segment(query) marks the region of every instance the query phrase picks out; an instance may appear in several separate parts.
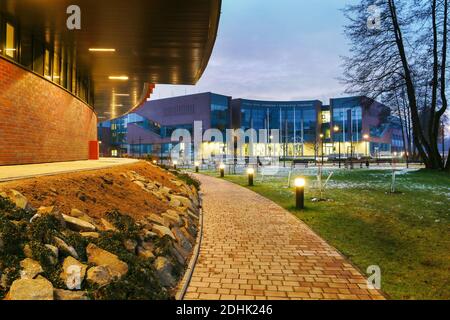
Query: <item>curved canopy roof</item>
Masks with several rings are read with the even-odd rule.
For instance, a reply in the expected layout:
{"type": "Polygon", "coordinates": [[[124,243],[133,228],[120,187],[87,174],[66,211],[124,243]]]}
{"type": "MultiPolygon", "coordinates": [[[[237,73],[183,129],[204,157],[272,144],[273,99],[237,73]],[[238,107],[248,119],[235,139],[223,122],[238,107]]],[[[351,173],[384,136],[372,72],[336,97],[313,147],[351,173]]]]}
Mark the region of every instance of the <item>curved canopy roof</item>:
{"type": "Polygon", "coordinates": [[[94,88],[95,108],[102,121],[122,115],[139,106],[152,92],[152,84],[195,84],[204,72],[212,52],[217,33],[222,0],[35,0],[0,0],[1,10],[20,22],[21,27],[31,28],[36,33],[40,32],[48,39],[60,40],[73,47],[78,56],[77,61],[91,76],[94,88]],[[81,10],[81,30],[69,30],[65,24],[69,16],[66,11],[70,5],[77,5],[81,10]]]}

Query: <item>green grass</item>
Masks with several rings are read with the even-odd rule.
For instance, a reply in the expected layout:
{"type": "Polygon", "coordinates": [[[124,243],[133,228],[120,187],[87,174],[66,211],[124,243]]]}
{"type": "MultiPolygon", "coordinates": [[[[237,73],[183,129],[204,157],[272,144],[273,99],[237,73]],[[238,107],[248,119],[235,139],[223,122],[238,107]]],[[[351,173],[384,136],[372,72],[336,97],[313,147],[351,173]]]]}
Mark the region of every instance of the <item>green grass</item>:
{"type": "MultiPolygon", "coordinates": [[[[344,171],[334,174],[323,197],[332,200],[325,202],[314,202],[310,200],[320,195],[317,189],[307,188],[306,195],[306,208],[303,212],[296,210],[294,204],[294,190],[287,187],[287,178],[270,178],[262,182],[257,180],[255,186],[250,189],[272,200],[291,212],[303,221],[363,271],[372,265],[380,265],[382,272],[382,289],[391,299],[450,299],[450,174],[422,171],[397,176],[397,193],[390,194],[391,173],[387,171],[367,171],[357,170],[352,172],[344,171]]],[[[243,176],[227,176],[226,179],[247,188],[247,178],[243,176]]],[[[310,186],[315,177],[307,177],[307,181],[310,186]]],[[[218,173],[208,173],[216,177],[218,173]]]]}

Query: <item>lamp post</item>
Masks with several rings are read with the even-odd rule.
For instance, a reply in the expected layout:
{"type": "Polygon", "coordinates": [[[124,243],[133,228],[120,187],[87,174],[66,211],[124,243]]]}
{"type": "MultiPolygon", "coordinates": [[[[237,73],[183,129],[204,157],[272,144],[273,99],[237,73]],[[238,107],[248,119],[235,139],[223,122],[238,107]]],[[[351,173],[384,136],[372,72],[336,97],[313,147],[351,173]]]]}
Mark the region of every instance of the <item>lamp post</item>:
{"type": "Polygon", "coordinates": [[[195,164],[195,172],[198,173],[199,173],[199,168],[200,164],[197,160],[197,162],[195,162],[194,166],[195,164]]]}
{"type": "Polygon", "coordinates": [[[322,162],[322,166],[324,166],[324,134],[322,134],[324,133],[320,134],[321,144],[321,152],[322,162]]]}
{"type": "Polygon", "coordinates": [[[219,167],[220,171],[220,177],[223,178],[225,177],[225,168],[226,168],[225,164],[222,163],[222,165],[221,163],[219,167]]]}
{"type": "Polygon", "coordinates": [[[250,186],[254,186],[254,178],[255,170],[253,168],[249,168],[248,170],[247,168],[248,181],[248,185],[250,186]]]}
{"type": "MultiPolygon", "coordinates": [[[[340,141],[338,141],[339,157],[339,168],[341,168],[341,145],[340,141]]],[[[339,133],[340,129],[338,126],[335,126],[333,129],[333,130],[335,134],[335,136],[339,133]]]]}
{"type": "Polygon", "coordinates": [[[304,178],[297,178],[296,180],[295,178],[296,197],[296,208],[299,210],[303,210],[305,207],[304,203],[305,189],[305,185],[306,183],[304,178]]]}

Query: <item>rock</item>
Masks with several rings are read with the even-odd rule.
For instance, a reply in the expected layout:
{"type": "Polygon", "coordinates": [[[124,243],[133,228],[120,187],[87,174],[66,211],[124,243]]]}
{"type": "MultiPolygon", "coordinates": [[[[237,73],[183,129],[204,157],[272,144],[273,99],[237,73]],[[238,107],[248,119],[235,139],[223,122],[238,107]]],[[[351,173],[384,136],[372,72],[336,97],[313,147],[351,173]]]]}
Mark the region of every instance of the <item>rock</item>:
{"type": "Polygon", "coordinates": [[[192,203],[190,199],[185,197],[176,195],[172,195],[171,197],[171,201],[176,201],[180,202],[183,207],[186,208],[190,208],[192,207],[192,203]]]}
{"type": "Polygon", "coordinates": [[[132,253],[134,253],[136,252],[137,242],[133,240],[129,239],[124,241],[124,246],[126,250],[132,253]]]}
{"type": "Polygon", "coordinates": [[[66,223],[62,215],[58,210],[58,209],[53,206],[49,206],[51,207],[40,207],[37,211],[37,216],[42,217],[48,216],[52,216],[56,218],[64,228],[66,227],[66,223]]]}
{"type": "Polygon", "coordinates": [[[98,266],[106,266],[110,269],[112,276],[116,278],[120,278],[125,275],[128,271],[128,265],[124,262],[120,260],[117,256],[111,253],[100,248],[93,244],[89,244],[86,250],[88,257],[88,262],[98,266]]]}
{"type": "Polygon", "coordinates": [[[160,225],[165,225],[166,222],[165,222],[164,218],[158,215],[151,213],[146,217],[148,221],[159,224],[160,225]]]}
{"type": "Polygon", "coordinates": [[[174,210],[169,210],[161,215],[161,216],[171,222],[172,225],[178,226],[182,226],[183,224],[183,222],[179,214],[174,210]]]}
{"type": "Polygon", "coordinates": [[[145,241],[152,238],[157,237],[158,237],[158,234],[155,233],[148,230],[143,230],[143,231],[140,236],[141,241],[145,241]]]}
{"type": "Polygon", "coordinates": [[[55,300],[70,301],[80,301],[89,300],[87,293],[88,292],[82,291],[71,291],[59,289],[55,289],[54,292],[54,296],[55,300]]]}
{"type": "Polygon", "coordinates": [[[180,264],[185,265],[186,262],[190,254],[190,253],[184,250],[181,246],[176,243],[174,243],[174,246],[170,249],[172,254],[176,257],[177,260],[180,264]]]}
{"type": "Polygon", "coordinates": [[[98,266],[96,267],[90,268],[87,273],[87,281],[93,284],[95,284],[101,287],[109,284],[113,281],[113,277],[111,273],[109,268],[105,266],[98,266]]]}
{"type": "Polygon", "coordinates": [[[63,280],[69,290],[77,289],[77,290],[81,289],[81,285],[86,275],[87,267],[86,265],[81,263],[77,260],[72,257],[68,257],[63,261],[62,272],[60,275],[61,280],[63,280]]]}
{"type": "Polygon", "coordinates": [[[54,292],[53,285],[46,279],[42,277],[38,279],[22,279],[14,281],[10,289],[8,296],[9,300],[24,301],[35,301],[54,300],[54,292]]]}
{"type": "Polygon", "coordinates": [[[191,251],[193,247],[191,243],[185,236],[182,231],[178,228],[173,228],[172,231],[175,236],[178,243],[183,249],[189,252],[191,251]]]}
{"type": "Polygon", "coordinates": [[[154,263],[154,266],[156,270],[156,273],[162,285],[166,287],[172,287],[176,284],[176,280],[174,278],[172,274],[173,267],[171,263],[169,262],[167,258],[163,257],[158,257],[154,263]]]}
{"type": "Polygon", "coordinates": [[[103,226],[103,230],[106,231],[111,231],[116,232],[118,231],[116,227],[111,223],[107,220],[103,218],[102,217],[101,222],[103,226]]]}
{"type": "Polygon", "coordinates": [[[192,218],[196,220],[199,220],[199,216],[196,214],[191,210],[187,210],[187,214],[192,218]]]}
{"type": "Polygon", "coordinates": [[[33,253],[31,248],[30,245],[26,244],[23,249],[23,254],[24,252],[25,257],[32,259],[33,257],[33,253]]]}
{"type": "Polygon", "coordinates": [[[92,232],[96,230],[96,227],[90,223],[80,219],[73,217],[69,216],[62,214],[64,215],[62,215],[66,223],[69,228],[75,231],[86,232],[92,232]]]}
{"type": "Polygon", "coordinates": [[[16,190],[12,190],[14,189],[10,190],[11,195],[9,198],[18,208],[26,210],[31,208],[30,207],[28,201],[26,197],[16,190]]]}
{"type": "Polygon", "coordinates": [[[170,207],[174,208],[178,208],[182,206],[182,204],[179,200],[175,199],[171,199],[169,205],[170,207]]]}
{"type": "Polygon", "coordinates": [[[33,279],[40,274],[44,272],[44,271],[41,265],[36,261],[29,258],[27,258],[20,262],[21,269],[22,269],[20,273],[21,277],[21,279],[33,279]]]}
{"type": "Polygon", "coordinates": [[[47,244],[44,246],[53,253],[52,254],[49,258],[50,262],[52,265],[56,265],[58,263],[59,253],[59,249],[57,247],[47,244]]]}
{"type": "Polygon", "coordinates": [[[72,217],[79,218],[84,216],[85,214],[81,211],[77,209],[72,209],[70,214],[72,217]]]}
{"type": "Polygon", "coordinates": [[[63,252],[75,258],[75,259],[79,259],[79,256],[75,249],[67,244],[61,239],[57,237],[54,237],[55,243],[57,248],[63,252]]]}
{"type": "Polygon", "coordinates": [[[176,239],[174,235],[170,229],[164,226],[154,225],[152,229],[158,236],[162,238],[162,237],[167,236],[171,237],[173,240],[177,240],[176,239]]]}
{"type": "Polygon", "coordinates": [[[152,251],[153,250],[149,250],[142,247],[138,247],[137,250],[138,256],[145,259],[150,259],[155,257],[152,251]]]}
{"type": "Polygon", "coordinates": [[[0,197],[6,199],[8,198],[8,196],[6,192],[0,192],[0,197]]]}
{"type": "Polygon", "coordinates": [[[135,184],[145,191],[146,191],[146,184],[144,182],[138,181],[134,181],[134,185],[135,184]]]}
{"type": "Polygon", "coordinates": [[[9,288],[8,287],[8,276],[5,274],[1,274],[0,277],[0,288],[5,289],[9,288]]]}
{"type": "Polygon", "coordinates": [[[101,177],[105,184],[109,185],[113,185],[114,184],[113,177],[111,176],[105,176],[101,177]]]}
{"type": "Polygon", "coordinates": [[[92,238],[96,239],[100,238],[100,234],[96,232],[83,232],[79,234],[81,235],[81,236],[85,238],[92,238]]]}

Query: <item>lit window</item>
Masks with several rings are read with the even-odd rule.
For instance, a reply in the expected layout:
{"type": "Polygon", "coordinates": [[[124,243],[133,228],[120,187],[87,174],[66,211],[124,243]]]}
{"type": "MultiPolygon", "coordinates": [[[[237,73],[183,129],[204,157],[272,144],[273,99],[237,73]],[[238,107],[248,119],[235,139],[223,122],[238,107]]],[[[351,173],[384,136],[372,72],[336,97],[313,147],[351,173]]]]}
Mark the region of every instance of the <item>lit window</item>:
{"type": "Polygon", "coordinates": [[[8,23],[6,25],[6,45],[5,52],[6,56],[13,58],[15,57],[16,50],[15,41],[15,27],[8,23]]]}

